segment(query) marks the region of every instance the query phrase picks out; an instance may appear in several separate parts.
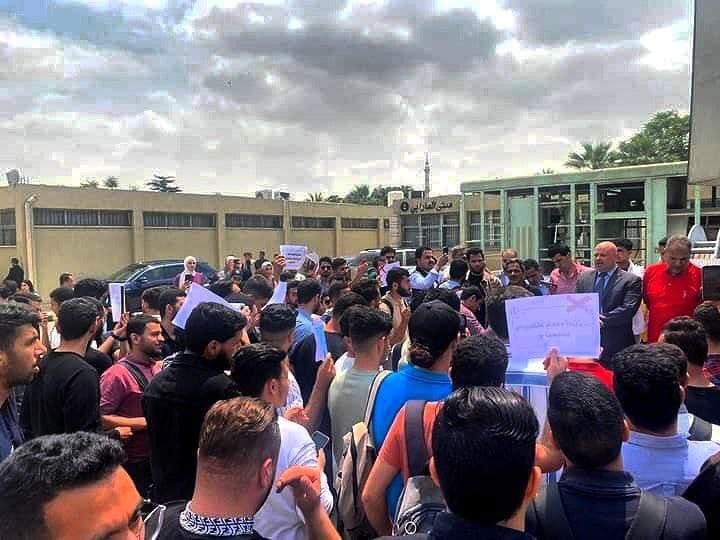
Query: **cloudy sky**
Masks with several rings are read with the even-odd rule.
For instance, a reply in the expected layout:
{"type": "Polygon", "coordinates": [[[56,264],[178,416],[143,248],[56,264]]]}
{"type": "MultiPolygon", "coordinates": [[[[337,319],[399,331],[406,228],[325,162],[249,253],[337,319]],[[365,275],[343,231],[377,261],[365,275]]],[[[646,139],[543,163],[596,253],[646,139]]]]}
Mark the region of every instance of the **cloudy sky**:
{"type": "Polygon", "coordinates": [[[240,0],[0,0],[0,170],[18,168],[39,183],[78,184],[85,179],[118,176],[122,186],[141,185],[154,173],[176,175],[184,191],[246,193],[263,188],[288,189],[296,193],[327,191],[345,193],[354,183],[422,185],[424,152],[431,152],[434,193],[456,192],[461,181],[534,173],[544,167],[561,169],[565,157],[580,140],[623,139],[659,109],[689,109],[690,0],[275,0],[247,2],[240,0]]]}

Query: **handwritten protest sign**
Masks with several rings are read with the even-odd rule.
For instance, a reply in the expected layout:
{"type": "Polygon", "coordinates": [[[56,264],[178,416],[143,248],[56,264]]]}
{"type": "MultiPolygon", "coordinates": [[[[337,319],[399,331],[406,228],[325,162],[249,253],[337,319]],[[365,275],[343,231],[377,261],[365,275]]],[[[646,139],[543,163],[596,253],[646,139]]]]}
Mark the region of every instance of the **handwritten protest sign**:
{"type": "Polygon", "coordinates": [[[320,257],[317,253],[313,252],[306,254],[306,256],[307,260],[311,261],[313,264],[312,270],[317,270],[319,266],[319,261],[320,257]]]}
{"type": "Polygon", "coordinates": [[[121,283],[109,283],[109,295],[112,313],[113,321],[118,322],[120,321],[122,314],[125,310],[125,298],[124,285],[121,283]]]}
{"type": "Polygon", "coordinates": [[[223,305],[231,309],[235,309],[229,303],[219,296],[206,289],[201,285],[196,283],[192,283],[188,292],[187,297],[183,305],[173,320],[173,324],[179,328],[184,329],[187,321],[193,309],[203,302],[215,303],[223,305]]]}
{"type": "Polygon", "coordinates": [[[286,259],[286,270],[299,270],[302,266],[305,260],[307,250],[306,246],[296,245],[281,245],[280,248],[281,255],[286,259]]]}
{"type": "Polygon", "coordinates": [[[280,304],[285,302],[287,291],[287,282],[281,281],[276,287],[271,298],[263,308],[264,309],[268,306],[274,304],[280,304]]]}
{"type": "Polygon", "coordinates": [[[324,324],[322,320],[314,318],[312,326],[313,328],[313,332],[316,348],[315,360],[319,363],[323,362],[327,356],[328,350],[324,324]]]}
{"type": "Polygon", "coordinates": [[[511,360],[510,369],[515,370],[527,369],[531,361],[544,358],[550,348],[555,347],[565,356],[589,357],[597,357],[600,352],[599,302],[597,293],[541,296],[509,300],[506,304],[506,315],[509,335],[511,360]]]}

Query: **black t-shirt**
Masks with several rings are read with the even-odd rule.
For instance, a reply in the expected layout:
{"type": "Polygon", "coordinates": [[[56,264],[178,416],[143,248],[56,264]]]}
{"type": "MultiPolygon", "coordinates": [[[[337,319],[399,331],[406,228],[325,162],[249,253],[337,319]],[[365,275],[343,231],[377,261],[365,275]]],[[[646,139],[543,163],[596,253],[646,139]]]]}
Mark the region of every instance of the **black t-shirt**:
{"type": "Polygon", "coordinates": [[[698,505],[705,515],[707,522],[706,538],[720,538],[720,452],[711,457],[703,466],[700,473],[688,487],[682,497],[698,505]]]}
{"type": "Polygon", "coordinates": [[[206,413],[218,401],[240,396],[236,385],[224,372],[224,367],[210,362],[191,353],[179,353],[174,361],[157,374],[149,384],[143,396],[142,404],[147,422],[151,448],[151,462],[157,502],[162,502],[191,499],[193,493],[200,428],[206,413]]]}
{"type": "Polygon", "coordinates": [[[157,540],[203,540],[207,539],[238,540],[269,540],[260,535],[255,531],[249,535],[242,535],[224,536],[205,534],[197,534],[189,532],[182,528],[180,524],[180,515],[186,507],[186,502],[172,503],[165,509],[163,517],[162,527],[156,537],[157,540]]]}
{"type": "Polygon", "coordinates": [[[720,424],[720,388],[715,386],[706,388],[700,387],[688,386],[687,389],[685,403],[689,412],[704,420],[713,424],[720,424]]]}
{"type": "Polygon", "coordinates": [[[101,428],[99,403],[100,399],[99,378],[96,370],[81,356],[71,352],[60,352],[52,351],[40,362],[40,372],[25,390],[21,415],[21,424],[26,440],[43,435],[69,433],[80,431],[98,432],[101,428]]]}
{"type": "Polygon", "coordinates": [[[96,349],[89,347],[86,352],[84,359],[89,364],[95,369],[99,378],[113,363],[111,357],[104,353],[96,349]]]}

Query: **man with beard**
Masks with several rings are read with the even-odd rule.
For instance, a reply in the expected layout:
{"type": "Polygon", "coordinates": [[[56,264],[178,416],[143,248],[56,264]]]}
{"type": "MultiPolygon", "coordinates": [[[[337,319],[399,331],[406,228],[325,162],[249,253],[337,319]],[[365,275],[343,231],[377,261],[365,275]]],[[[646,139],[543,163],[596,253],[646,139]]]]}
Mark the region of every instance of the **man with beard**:
{"type": "MultiPolygon", "coordinates": [[[[499,278],[493,275],[487,268],[483,250],[477,247],[473,247],[466,250],[466,254],[469,270],[466,285],[477,287],[481,289],[484,293],[484,298],[496,295],[502,292],[503,286],[499,278]]],[[[478,321],[481,325],[486,326],[486,317],[485,304],[483,301],[479,306],[476,312],[478,321]]]]}
{"type": "Polygon", "coordinates": [[[142,408],[142,395],[149,383],[160,370],[161,365],[163,338],[161,325],[154,317],[143,315],[131,318],[128,322],[126,332],[130,350],[130,354],[104,372],[100,380],[100,406],[103,424],[106,429],[125,426],[132,430],[132,437],[124,442],[124,447],[127,457],[124,467],[133,481],[139,493],[144,497],[148,496],[148,490],[151,483],[150,452],[150,444],[147,432],[147,424],[142,408]]]}
{"type": "Polygon", "coordinates": [[[230,367],[230,360],[241,345],[246,321],[243,315],[223,305],[211,303],[203,303],[194,308],[186,323],[185,330],[186,352],[177,354],[173,362],[153,378],[143,396],[142,401],[150,439],[152,472],[156,502],[164,502],[190,498],[193,492],[197,459],[198,439],[203,418],[215,402],[239,395],[236,384],[224,373],[230,367]]]}
{"type": "Polygon", "coordinates": [[[308,279],[300,282],[297,288],[297,294],[298,308],[296,322],[296,328],[293,346],[295,346],[308,336],[313,335],[313,316],[317,314],[320,308],[320,300],[321,288],[320,283],[316,280],[308,279]]]}
{"type": "Polygon", "coordinates": [[[322,295],[328,295],[333,279],[332,258],[324,256],[319,259],[318,275],[319,273],[319,280],[321,287],[322,295]]]}
{"type": "Polygon", "coordinates": [[[388,288],[388,292],[382,297],[379,308],[391,316],[393,325],[392,330],[388,338],[388,343],[390,347],[403,342],[406,337],[408,324],[410,316],[410,310],[408,304],[408,300],[411,294],[410,288],[409,273],[406,269],[398,267],[392,269],[387,273],[386,280],[388,288]]]}
{"type": "Polygon", "coordinates": [[[22,305],[11,303],[0,305],[0,462],[8,456],[14,448],[18,447],[24,441],[19,425],[18,409],[13,388],[20,385],[29,384],[37,371],[37,366],[41,356],[47,351],[40,340],[38,329],[40,320],[38,315],[22,305]]]}

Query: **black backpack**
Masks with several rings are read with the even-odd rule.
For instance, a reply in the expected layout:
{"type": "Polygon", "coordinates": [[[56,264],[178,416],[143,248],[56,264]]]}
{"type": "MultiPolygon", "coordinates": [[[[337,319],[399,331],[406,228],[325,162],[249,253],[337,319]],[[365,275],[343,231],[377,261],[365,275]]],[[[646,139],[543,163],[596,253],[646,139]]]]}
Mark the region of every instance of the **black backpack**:
{"type": "MultiPolygon", "coordinates": [[[[535,499],[528,509],[528,521],[535,524],[534,532],[536,537],[557,540],[574,540],[575,537],[564,510],[558,484],[553,482],[547,484],[544,495],[535,499]]],[[[642,540],[655,539],[659,540],[663,539],[667,518],[667,500],[647,492],[642,491],[636,515],[626,535],[624,540],[642,540]]]]}

